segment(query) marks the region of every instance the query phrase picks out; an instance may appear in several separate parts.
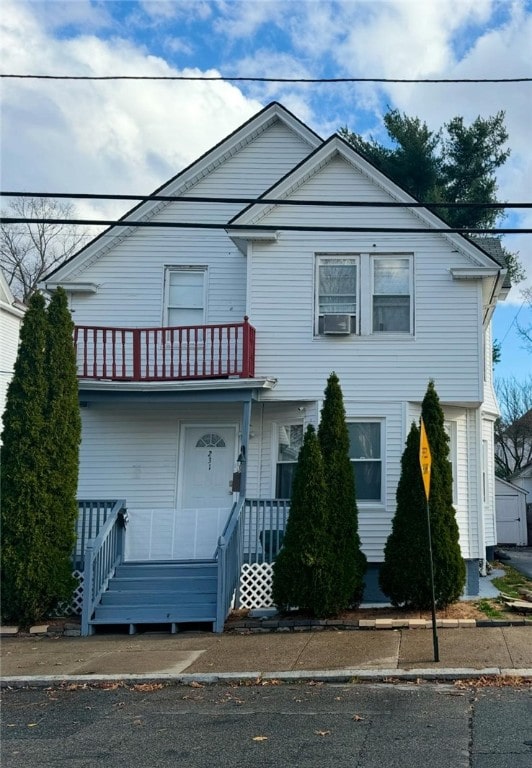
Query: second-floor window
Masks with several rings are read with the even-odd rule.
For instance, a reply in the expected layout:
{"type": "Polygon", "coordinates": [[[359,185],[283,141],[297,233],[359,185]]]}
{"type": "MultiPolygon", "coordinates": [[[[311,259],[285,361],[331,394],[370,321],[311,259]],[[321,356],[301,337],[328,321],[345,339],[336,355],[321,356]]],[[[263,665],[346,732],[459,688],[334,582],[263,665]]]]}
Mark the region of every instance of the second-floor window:
{"type": "Polygon", "coordinates": [[[318,258],[317,273],[318,294],[317,298],[318,308],[318,333],[323,333],[330,329],[334,329],[334,321],[344,317],[349,333],[356,333],[357,283],[357,271],[358,265],[356,257],[345,257],[326,256],[318,258]]]}
{"type": "Polygon", "coordinates": [[[411,277],[410,262],[409,258],[389,257],[373,257],[373,316],[372,321],[374,333],[387,332],[397,333],[410,332],[411,328],[411,277]]]}
{"type": "Polygon", "coordinates": [[[341,336],[357,334],[363,336],[386,334],[413,334],[414,324],[414,303],[413,256],[409,254],[385,254],[361,253],[357,254],[319,253],[316,259],[316,295],[315,299],[316,313],[314,334],[318,336],[341,336]]]}
{"type": "Polygon", "coordinates": [[[168,327],[183,326],[202,325],[205,321],[205,298],[206,268],[168,268],[166,274],[165,297],[165,320],[168,327]]]}

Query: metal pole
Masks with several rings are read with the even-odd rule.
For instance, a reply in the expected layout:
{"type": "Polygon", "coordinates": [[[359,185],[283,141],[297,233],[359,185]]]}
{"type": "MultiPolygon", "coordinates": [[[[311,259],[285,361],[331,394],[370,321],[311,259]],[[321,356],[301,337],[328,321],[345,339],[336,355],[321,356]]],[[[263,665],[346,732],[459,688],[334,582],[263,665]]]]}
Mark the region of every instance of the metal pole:
{"type": "Polygon", "coordinates": [[[428,537],[429,551],[430,573],[431,584],[432,606],[432,631],[433,637],[434,659],[435,662],[439,662],[439,648],[437,631],[436,620],[435,592],[434,575],[434,570],[431,535],[430,512],[429,504],[427,500],[426,510],[427,508],[427,521],[428,537]]]}

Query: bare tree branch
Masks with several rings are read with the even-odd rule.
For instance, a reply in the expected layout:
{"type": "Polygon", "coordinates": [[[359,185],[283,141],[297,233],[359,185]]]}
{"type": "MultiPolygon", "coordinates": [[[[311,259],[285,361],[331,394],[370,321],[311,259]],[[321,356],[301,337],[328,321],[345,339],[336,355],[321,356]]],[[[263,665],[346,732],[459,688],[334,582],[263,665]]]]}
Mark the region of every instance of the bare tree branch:
{"type": "Polygon", "coordinates": [[[532,376],[528,376],[524,381],[520,381],[513,377],[496,380],[495,387],[501,411],[501,415],[495,424],[495,452],[496,474],[500,477],[508,477],[518,472],[532,461],[532,376]]]}
{"type": "MultiPolygon", "coordinates": [[[[0,265],[4,273],[14,295],[26,303],[43,275],[51,269],[65,261],[79,249],[87,235],[85,231],[75,225],[59,224],[8,224],[1,222],[0,227],[0,265]]],[[[8,211],[4,214],[27,218],[69,218],[73,216],[73,206],[69,203],[49,198],[15,198],[8,203],[8,211]]]]}

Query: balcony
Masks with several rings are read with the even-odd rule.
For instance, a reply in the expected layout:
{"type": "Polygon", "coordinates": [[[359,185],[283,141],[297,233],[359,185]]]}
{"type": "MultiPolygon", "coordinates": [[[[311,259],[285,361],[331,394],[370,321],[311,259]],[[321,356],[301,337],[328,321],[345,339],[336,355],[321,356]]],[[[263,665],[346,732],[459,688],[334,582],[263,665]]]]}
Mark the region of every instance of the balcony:
{"type": "Polygon", "coordinates": [[[118,328],[95,326],[75,326],[74,339],[76,349],[78,378],[83,379],[142,382],[157,381],[176,381],[218,379],[233,377],[252,378],[255,372],[255,329],[249,324],[247,316],[242,323],[178,327],[148,328],[118,328]]]}

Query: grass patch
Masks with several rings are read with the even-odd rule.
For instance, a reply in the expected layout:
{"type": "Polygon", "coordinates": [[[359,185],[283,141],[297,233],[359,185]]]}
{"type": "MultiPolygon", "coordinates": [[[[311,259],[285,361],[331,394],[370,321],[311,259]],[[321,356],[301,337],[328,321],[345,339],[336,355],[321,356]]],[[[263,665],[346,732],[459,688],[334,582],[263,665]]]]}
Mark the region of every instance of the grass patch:
{"type": "Polygon", "coordinates": [[[482,599],[475,603],[478,610],[485,614],[488,618],[493,619],[500,619],[504,618],[504,615],[499,608],[496,600],[482,599]]]}
{"type": "Polygon", "coordinates": [[[502,568],[505,572],[503,576],[492,578],[493,585],[503,594],[517,599],[521,597],[519,591],[522,588],[532,590],[532,581],[512,567],[504,563],[498,563],[497,567],[502,568]]]}

